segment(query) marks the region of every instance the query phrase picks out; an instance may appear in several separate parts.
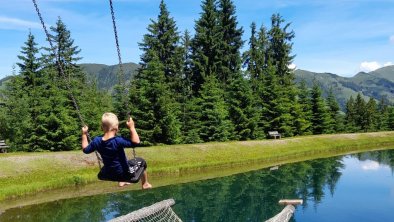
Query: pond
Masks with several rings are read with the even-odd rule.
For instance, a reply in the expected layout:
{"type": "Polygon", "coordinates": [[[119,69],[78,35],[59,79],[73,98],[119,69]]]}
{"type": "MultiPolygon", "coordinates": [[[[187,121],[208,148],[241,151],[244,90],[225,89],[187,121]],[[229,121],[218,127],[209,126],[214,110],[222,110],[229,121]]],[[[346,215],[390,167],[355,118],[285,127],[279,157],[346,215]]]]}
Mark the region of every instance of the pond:
{"type": "Polygon", "coordinates": [[[286,198],[299,198],[304,200],[304,204],[298,207],[291,221],[300,221],[304,222],[313,221],[333,221],[337,222],[352,221],[393,221],[392,214],[394,210],[394,150],[384,150],[309,161],[279,166],[277,170],[263,169],[231,176],[156,188],[148,191],[137,190],[62,200],[6,210],[0,217],[1,222],[16,221],[105,221],[151,204],[165,199],[174,198],[176,203],[173,209],[183,221],[242,221],[261,222],[271,217],[281,211],[283,207],[277,204],[278,200],[286,198]]]}

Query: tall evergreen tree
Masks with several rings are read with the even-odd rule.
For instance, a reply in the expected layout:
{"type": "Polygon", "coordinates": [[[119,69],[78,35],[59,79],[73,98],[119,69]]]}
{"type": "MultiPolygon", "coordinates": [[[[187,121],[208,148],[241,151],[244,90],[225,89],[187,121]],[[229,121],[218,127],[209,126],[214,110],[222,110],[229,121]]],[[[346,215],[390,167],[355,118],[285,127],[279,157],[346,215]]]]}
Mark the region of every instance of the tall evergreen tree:
{"type": "Polygon", "coordinates": [[[294,129],[293,123],[295,123],[294,119],[295,117],[291,115],[292,111],[297,109],[293,106],[297,105],[296,94],[297,94],[294,79],[294,71],[288,67],[292,62],[294,57],[291,53],[293,43],[291,42],[294,37],[294,31],[287,31],[290,25],[289,23],[282,25],[286,21],[278,14],[274,14],[271,18],[271,27],[268,33],[269,44],[266,58],[269,57],[272,62],[272,64],[275,68],[275,72],[277,76],[277,82],[280,96],[278,97],[279,99],[280,108],[277,109],[278,113],[277,119],[279,120],[279,124],[283,134],[288,136],[292,136],[294,132],[291,130],[294,129]]]}
{"type": "Polygon", "coordinates": [[[235,14],[236,12],[234,4],[231,0],[219,0],[218,20],[219,32],[221,32],[221,38],[217,43],[220,47],[220,64],[217,71],[217,77],[222,83],[226,83],[232,79],[236,79],[240,70],[241,66],[241,61],[240,50],[243,44],[242,37],[243,32],[242,28],[238,28],[237,18],[235,14]]]}
{"type": "Polygon", "coordinates": [[[365,124],[364,131],[375,131],[377,128],[377,121],[378,111],[376,101],[372,98],[370,98],[366,104],[365,115],[365,124]]]}
{"type": "Polygon", "coordinates": [[[388,111],[387,126],[389,130],[394,130],[394,107],[390,107],[389,106],[388,111]]]}
{"type": "Polygon", "coordinates": [[[356,124],[356,114],[355,101],[353,97],[351,95],[349,99],[346,103],[346,113],[345,117],[346,127],[347,131],[351,132],[355,132],[359,129],[358,128],[356,124]]]}
{"type": "Polygon", "coordinates": [[[339,111],[340,110],[338,102],[337,102],[332,88],[330,88],[328,93],[327,100],[327,105],[329,117],[328,120],[328,133],[333,133],[340,132],[342,127],[341,127],[343,123],[341,121],[339,111]]]}
{"type": "Polygon", "coordinates": [[[39,58],[37,58],[37,53],[38,55],[39,50],[37,47],[38,44],[35,42],[35,38],[30,31],[27,41],[25,42],[25,46],[22,46],[21,56],[19,54],[18,59],[22,62],[17,64],[20,70],[20,73],[24,81],[27,93],[30,93],[30,87],[35,85],[35,81],[38,77],[39,74],[40,64],[39,58]]]}
{"type": "Polygon", "coordinates": [[[328,120],[329,116],[327,111],[325,102],[322,96],[321,88],[320,87],[317,81],[314,81],[314,83],[311,92],[311,97],[312,119],[312,130],[313,134],[320,134],[327,133],[328,127],[328,120]]]}
{"type": "MultiPolygon", "coordinates": [[[[302,118],[300,118],[305,120],[304,124],[299,126],[300,127],[296,127],[296,134],[299,135],[307,135],[312,134],[312,126],[311,124],[312,116],[311,101],[309,89],[307,87],[305,80],[302,80],[299,85],[298,88],[298,103],[300,106],[302,118]]],[[[298,119],[299,117],[295,118],[298,119]]]]}
{"type": "MultiPolygon", "coordinates": [[[[143,53],[141,57],[141,67],[138,74],[133,82],[132,91],[132,101],[135,102],[134,113],[141,122],[140,126],[142,138],[146,138],[148,144],[156,144],[161,143],[172,144],[181,142],[180,131],[181,123],[179,122],[180,108],[178,102],[184,102],[186,98],[185,83],[185,76],[181,73],[186,67],[182,57],[187,55],[187,48],[183,48],[180,44],[180,37],[174,19],[171,17],[163,0],[160,3],[160,10],[157,21],[153,21],[148,27],[148,33],[144,35],[143,42],[139,44],[143,53]]],[[[180,116],[183,121],[184,116],[180,116]]]]}
{"type": "Polygon", "coordinates": [[[141,62],[142,70],[146,67],[148,63],[154,59],[148,51],[152,50],[156,52],[159,61],[163,64],[163,69],[166,79],[166,81],[174,92],[179,92],[181,89],[181,79],[183,64],[182,55],[182,48],[180,45],[180,37],[175,20],[171,17],[164,0],[161,0],[160,5],[160,10],[157,21],[151,20],[152,23],[147,27],[148,33],[143,36],[143,42],[139,44],[142,51],[141,62]]]}
{"type": "Polygon", "coordinates": [[[387,98],[382,96],[379,102],[378,107],[377,124],[377,129],[380,130],[388,130],[388,118],[389,114],[388,103],[387,98]]]}
{"type": "Polygon", "coordinates": [[[229,112],[229,116],[232,121],[233,125],[235,126],[235,130],[233,139],[240,140],[246,140],[251,139],[262,138],[263,134],[262,128],[258,125],[261,114],[256,103],[253,93],[248,81],[240,75],[237,78],[233,77],[234,78],[231,82],[229,88],[228,86],[227,100],[229,112]]]}
{"type": "Polygon", "coordinates": [[[200,18],[196,21],[195,28],[195,36],[192,42],[192,59],[193,63],[192,88],[194,93],[198,93],[201,87],[204,82],[206,77],[213,75],[216,76],[220,68],[218,67],[221,63],[221,59],[220,56],[222,55],[221,50],[219,43],[222,37],[222,33],[220,28],[218,24],[218,13],[216,9],[215,0],[204,0],[202,4],[202,12],[200,18]]]}
{"type": "Polygon", "coordinates": [[[199,105],[201,108],[201,115],[199,120],[201,123],[201,127],[199,131],[199,134],[202,140],[206,142],[211,141],[226,141],[233,137],[231,134],[234,130],[230,120],[228,119],[229,115],[225,104],[224,97],[224,92],[221,88],[219,83],[215,76],[211,75],[206,77],[206,80],[202,86],[200,93],[201,97],[199,101],[199,105]]]}
{"type": "Polygon", "coordinates": [[[356,97],[354,105],[355,111],[355,123],[356,127],[360,130],[365,130],[366,128],[367,123],[366,122],[366,103],[364,99],[361,95],[361,93],[358,93],[357,97],[356,97]]]}
{"type": "Polygon", "coordinates": [[[163,65],[153,50],[147,52],[152,54],[151,55],[152,60],[146,64],[145,68],[140,71],[133,80],[131,91],[131,100],[134,102],[132,112],[137,121],[136,126],[146,145],[159,144],[161,143],[170,144],[180,143],[180,124],[177,118],[179,109],[175,100],[167,84],[163,65]]]}

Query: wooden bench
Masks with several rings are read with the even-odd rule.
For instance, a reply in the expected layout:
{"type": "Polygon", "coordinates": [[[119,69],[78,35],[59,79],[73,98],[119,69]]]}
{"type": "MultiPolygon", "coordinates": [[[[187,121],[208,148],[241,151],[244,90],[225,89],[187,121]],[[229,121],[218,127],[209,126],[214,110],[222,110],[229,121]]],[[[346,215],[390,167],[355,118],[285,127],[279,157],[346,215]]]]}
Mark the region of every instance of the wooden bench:
{"type": "Polygon", "coordinates": [[[7,153],[7,150],[9,146],[7,146],[4,140],[0,140],[0,153],[7,153]]]}
{"type": "Polygon", "coordinates": [[[278,131],[268,131],[268,134],[271,138],[278,139],[276,138],[281,139],[281,135],[282,134],[278,133],[278,131]]]}

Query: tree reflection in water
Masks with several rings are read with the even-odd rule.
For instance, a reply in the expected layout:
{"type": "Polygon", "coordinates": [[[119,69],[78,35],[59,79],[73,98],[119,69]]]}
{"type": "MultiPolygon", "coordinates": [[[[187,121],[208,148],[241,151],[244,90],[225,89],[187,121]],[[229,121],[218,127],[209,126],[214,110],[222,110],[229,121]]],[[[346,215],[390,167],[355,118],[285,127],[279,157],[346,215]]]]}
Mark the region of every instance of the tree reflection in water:
{"type": "MultiPolygon", "coordinates": [[[[133,191],[62,200],[53,202],[8,210],[0,216],[0,221],[105,221],[159,201],[170,198],[175,198],[176,204],[173,208],[183,221],[263,221],[280,212],[283,207],[277,204],[279,199],[290,198],[299,198],[304,200],[303,208],[307,208],[311,204],[315,209],[326,195],[334,196],[336,185],[340,179],[344,168],[343,157],[333,157],[280,166],[278,170],[272,171],[265,169],[249,172],[231,176],[189,183],[167,186],[145,191],[133,191]]],[[[351,155],[360,160],[370,159],[389,166],[393,169],[394,163],[394,151],[388,150],[351,155]]]]}

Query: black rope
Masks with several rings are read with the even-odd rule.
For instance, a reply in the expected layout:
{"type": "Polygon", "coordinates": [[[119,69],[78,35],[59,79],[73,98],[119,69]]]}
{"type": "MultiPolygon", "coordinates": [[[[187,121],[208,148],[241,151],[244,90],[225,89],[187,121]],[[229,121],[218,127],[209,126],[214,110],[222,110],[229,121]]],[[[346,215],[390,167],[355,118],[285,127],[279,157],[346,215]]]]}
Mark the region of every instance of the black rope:
{"type": "Polygon", "coordinates": [[[119,72],[121,76],[120,76],[119,80],[120,82],[124,82],[125,81],[125,77],[124,73],[123,64],[122,62],[120,48],[119,43],[117,30],[115,18],[115,14],[114,12],[112,0],[109,0],[110,5],[110,9],[112,17],[113,31],[114,29],[115,42],[118,56],[119,66],[120,72],[119,72]]]}
{"type": "MultiPolygon", "coordinates": [[[[64,72],[60,59],[57,54],[56,50],[54,47],[52,42],[48,31],[40,12],[38,6],[36,2],[36,0],[32,0],[38,16],[39,18],[44,31],[48,42],[49,42],[51,49],[53,52],[55,56],[61,76],[64,78],[66,85],[67,90],[69,93],[69,95],[72,100],[74,107],[76,110],[79,118],[83,126],[85,126],[86,125],[84,120],[82,116],[76,99],[73,94],[71,90],[70,84],[64,72]]],[[[100,170],[101,170],[101,164],[102,160],[96,150],[95,152],[98,162],[100,170]]],[[[91,138],[89,133],[87,133],[87,135],[89,143],[91,142],[91,138]]]]}
{"type": "MultiPolygon", "coordinates": [[[[112,0],[109,0],[111,14],[112,16],[112,21],[114,33],[115,41],[116,46],[117,50],[119,65],[120,72],[119,73],[118,79],[122,86],[122,90],[124,90],[127,98],[127,91],[125,85],[125,75],[122,62],[120,48],[119,44],[118,35],[116,24],[115,14],[114,12],[112,0]]],[[[135,160],[136,162],[136,156],[135,149],[133,146],[132,150],[133,149],[132,153],[135,160]]],[[[128,110],[128,108],[129,104],[128,99],[126,99],[126,103],[125,105],[128,110]]],[[[128,118],[130,118],[130,114],[128,111],[127,116],[128,114],[128,118]]]]}

